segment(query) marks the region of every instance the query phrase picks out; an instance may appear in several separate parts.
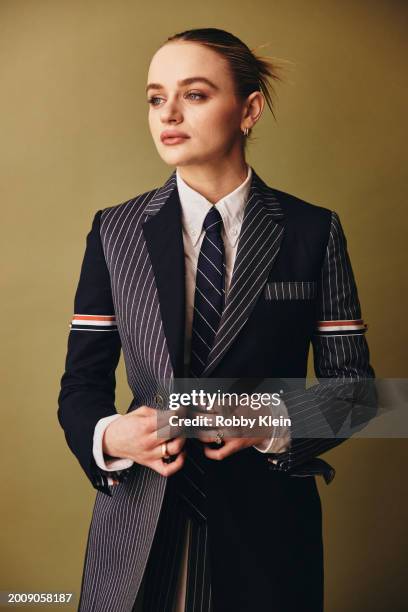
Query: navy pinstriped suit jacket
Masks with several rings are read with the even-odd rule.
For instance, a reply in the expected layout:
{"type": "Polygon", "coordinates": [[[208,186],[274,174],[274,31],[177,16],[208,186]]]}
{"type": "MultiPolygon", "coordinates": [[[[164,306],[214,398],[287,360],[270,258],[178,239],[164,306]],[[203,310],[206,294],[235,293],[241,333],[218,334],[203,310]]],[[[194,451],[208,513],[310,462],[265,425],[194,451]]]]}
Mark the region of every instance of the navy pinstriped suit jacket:
{"type": "MultiPolygon", "coordinates": [[[[137,464],[115,475],[121,483],[111,487],[103,470],[96,466],[92,452],[93,431],[99,418],[115,413],[115,371],[122,348],[128,381],[134,397],[128,411],[144,404],[163,409],[163,400],[170,391],[169,380],[183,376],[184,320],[184,259],[180,205],[174,171],[163,186],[96,213],[89,233],[74,305],[74,314],[69,334],[65,371],[61,380],[58,417],[68,444],[94,487],[98,490],[87,548],[88,608],[97,597],[106,602],[114,590],[118,598],[106,605],[109,610],[131,610],[147,561],[164,494],[166,479],[153,471],[137,464]],[[118,561],[108,567],[101,561],[104,547],[118,561]],[[121,547],[132,540],[126,551],[126,564],[121,563],[121,547]],[[136,525],[143,525],[143,538],[136,525]],[[95,584],[103,585],[98,595],[95,584]]],[[[230,289],[218,332],[203,376],[221,378],[305,378],[309,348],[313,345],[315,375],[320,379],[374,379],[356,285],[340,220],[335,211],[311,204],[269,186],[253,171],[230,289]]],[[[246,457],[251,465],[267,466],[268,470],[292,476],[324,473],[328,483],[335,471],[317,456],[342,442],[344,437],[335,437],[348,417],[357,424],[365,420],[353,412],[355,396],[333,411],[327,394],[319,388],[291,390],[283,396],[293,423],[308,423],[309,438],[294,437],[289,451],[275,456],[276,463],[250,447],[228,463],[233,470],[235,459],[241,471],[246,457]]],[[[364,386],[362,404],[370,406],[370,417],[375,413],[375,391],[364,386]]]]}

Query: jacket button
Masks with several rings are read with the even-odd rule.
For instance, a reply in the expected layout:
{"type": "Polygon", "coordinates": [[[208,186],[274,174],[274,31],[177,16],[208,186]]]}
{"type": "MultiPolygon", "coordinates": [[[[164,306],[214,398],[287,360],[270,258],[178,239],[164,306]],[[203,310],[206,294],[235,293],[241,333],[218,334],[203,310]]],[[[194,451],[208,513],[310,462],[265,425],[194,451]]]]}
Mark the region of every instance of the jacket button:
{"type": "Polygon", "coordinates": [[[164,401],[162,396],[161,395],[157,393],[154,397],[154,402],[160,406],[163,406],[164,401]]]}

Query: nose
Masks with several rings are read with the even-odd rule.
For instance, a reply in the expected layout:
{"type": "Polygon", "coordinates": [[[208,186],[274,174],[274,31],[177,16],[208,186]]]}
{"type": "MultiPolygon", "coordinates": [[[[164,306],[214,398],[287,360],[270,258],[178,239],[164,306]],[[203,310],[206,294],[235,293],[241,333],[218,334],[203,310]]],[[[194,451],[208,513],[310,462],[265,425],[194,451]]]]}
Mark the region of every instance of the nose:
{"type": "Polygon", "coordinates": [[[181,111],[180,106],[176,98],[177,97],[170,98],[170,96],[162,108],[160,118],[162,123],[166,124],[167,123],[180,123],[182,120],[182,115],[181,111]]]}

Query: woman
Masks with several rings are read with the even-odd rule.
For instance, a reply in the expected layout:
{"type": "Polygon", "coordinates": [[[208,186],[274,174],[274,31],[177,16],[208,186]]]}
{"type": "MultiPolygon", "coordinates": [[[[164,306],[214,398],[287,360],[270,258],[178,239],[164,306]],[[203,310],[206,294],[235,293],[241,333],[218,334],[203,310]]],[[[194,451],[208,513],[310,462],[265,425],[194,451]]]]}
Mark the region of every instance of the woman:
{"type": "Polygon", "coordinates": [[[263,112],[265,100],[273,113],[273,80],[279,79],[277,65],[254,55],[242,41],[226,31],[211,28],[186,31],[169,38],[152,57],[147,80],[150,131],[161,158],[175,169],[164,185],[96,213],[90,230],[76,296],[57,414],[68,443],[98,493],[89,532],[79,609],[85,611],[237,610],[318,611],[323,609],[323,559],[320,500],[315,480],[316,473],[331,481],[335,471],[317,456],[345,439],[336,436],[356,400],[329,408],[333,384],[323,391],[285,388],[279,414],[288,414],[296,428],[269,429],[264,438],[201,434],[199,440],[160,437],[157,415],[167,408],[173,380],[184,377],[249,380],[306,378],[308,347],[313,344],[316,375],[321,379],[373,379],[358,295],[338,214],[267,186],[245,159],[245,141],[263,112]],[[122,348],[133,399],[126,415],[119,415],[114,407],[115,371],[122,348]]]}

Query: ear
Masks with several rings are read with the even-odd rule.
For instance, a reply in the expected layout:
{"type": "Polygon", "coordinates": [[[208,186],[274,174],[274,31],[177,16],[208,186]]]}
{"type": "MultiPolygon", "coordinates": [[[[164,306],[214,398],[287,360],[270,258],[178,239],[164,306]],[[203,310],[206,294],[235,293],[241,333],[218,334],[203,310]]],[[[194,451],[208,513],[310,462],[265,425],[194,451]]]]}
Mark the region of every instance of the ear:
{"type": "Polygon", "coordinates": [[[241,123],[241,127],[242,131],[245,127],[251,129],[259,119],[263,111],[265,104],[265,99],[263,95],[260,91],[255,91],[248,96],[244,106],[242,119],[241,123]]]}

